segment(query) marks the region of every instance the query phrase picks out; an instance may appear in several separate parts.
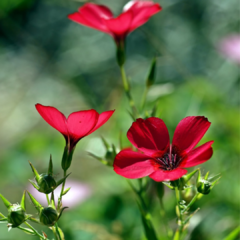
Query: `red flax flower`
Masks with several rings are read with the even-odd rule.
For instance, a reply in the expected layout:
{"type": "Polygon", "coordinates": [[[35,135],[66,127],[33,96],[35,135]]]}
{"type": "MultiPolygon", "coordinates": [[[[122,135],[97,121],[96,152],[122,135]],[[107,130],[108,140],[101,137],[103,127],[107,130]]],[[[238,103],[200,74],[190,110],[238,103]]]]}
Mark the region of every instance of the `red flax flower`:
{"type": "Polygon", "coordinates": [[[148,21],[149,18],[161,10],[161,8],[159,4],[152,1],[134,0],[126,4],[122,13],[117,17],[115,19],[110,9],[105,6],[92,3],[87,3],[80,7],[78,11],[74,13],[69,15],[68,18],[78,23],[98,30],[106,33],[113,37],[117,44],[124,40],[127,35],[134,30],[148,21]]]}
{"type": "Polygon", "coordinates": [[[165,124],[161,119],[154,117],[149,118],[145,120],[140,118],[135,121],[128,131],[127,136],[130,141],[138,150],[138,153],[128,149],[118,153],[114,161],[114,171],[121,176],[132,179],[148,176],[156,181],[172,181],[180,178],[188,172],[185,168],[192,167],[203,163],[211,158],[213,151],[211,146],[214,141],[210,141],[196,148],[195,147],[204,135],[210,126],[211,123],[205,117],[199,116],[191,116],[181,120],[174,133],[172,144],[170,144],[168,129],[165,124]]]}
{"type": "Polygon", "coordinates": [[[95,110],[91,109],[92,110],[87,110],[75,112],[71,113],[67,118],[59,111],[55,108],[50,106],[44,106],[40,104],[36,104],[36,108],[39,113],[46,122],[61,133],[64,137],[66,141],[66,145],[69,146],[69,153],[73,149],[79,140],[95,131],[108,121],[108,120],[113,114],[114,110],[104,112],[100,114],[95,110]]]}

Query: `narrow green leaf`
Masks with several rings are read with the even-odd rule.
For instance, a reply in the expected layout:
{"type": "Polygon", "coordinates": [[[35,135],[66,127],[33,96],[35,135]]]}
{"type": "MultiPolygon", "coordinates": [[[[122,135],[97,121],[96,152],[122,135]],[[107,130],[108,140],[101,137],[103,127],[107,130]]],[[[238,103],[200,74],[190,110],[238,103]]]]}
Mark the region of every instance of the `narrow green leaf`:
{"type": "Polygon", "coordinates": [[[33,186],[35,189],[39,190],[40,188],[35,182],[29,179],[29,181],[33,186]]]}
{"type": "Polygon", "coordinates": [[[173,240],[180,240],[180,233],[178,229],[177,229],[174,236],[173,240]]]}
{"type": "Polygon", "coordinates": [[[33,235],[35,235],[34,231],[28,228],[19,227],[17,228],[23,231],[28,234],[33,235]]]}
{"type": "Polygon", "coordinates": [[[39,211],[43,208],[37,200],[27,191],[28,194],[32,202],[39,213],[41,212],[39,211]]]}
{"type": "Polygon", "coordinates": [[[66,191],[65,189],[62,195],[63,196],[67,194],[71,188],[70,186],[68,189],[67,187],[66,191]]]}
{"type": "Polygon", "coordinates": [[[152,61],[150,69],[148,75],[146,82],[146,86],[149,87],[153,85],[155,81],[156,69],[156,57],[154,57],[152,61]]]}
{"type": "Polygon", "coordinates": [[[30,161],[29,162],[29,163],[34,174],[37,182],[39,181],[40,177],[40,175],[39,174],[30,161]]]}
{"type": "Polygon", "coordinates": [[[68,175],[58,181],[57,182],[57,186],[61,185],[71,173],[68,174],[68,175]]]}
{"type": "Polygon", "coordinates": [[[50,155],[49,165],[48,170],[48,175],[52,176],[53,174],[53,168],[52,155],[50,155]]]}
{"type": "Polygon", "coordinates": [[[110,147],[110,146],[106,140],[101,136],[101,139],[107,151],[110,147]]]}
{"type": "Polygon", "coordinates": [[[26,205],[25,201],[26,197],[26,189],[23,194],[23,196],[21,202],[21,206],[24,211],[26,211],[26,205]]]}
{"type": "Polygon", "coordinates": [[[237,240],[238,235],[239,237],[240,230],[240,226],[236,227],[226,238],[223,239],[226,240],[237,240]]]}
{"type": "Polygon", "coordinates": [[[4,196],[0,194],[0,196],[5,206],[8,208],[12,205],[7,199],[3,197],[4,196]]]}

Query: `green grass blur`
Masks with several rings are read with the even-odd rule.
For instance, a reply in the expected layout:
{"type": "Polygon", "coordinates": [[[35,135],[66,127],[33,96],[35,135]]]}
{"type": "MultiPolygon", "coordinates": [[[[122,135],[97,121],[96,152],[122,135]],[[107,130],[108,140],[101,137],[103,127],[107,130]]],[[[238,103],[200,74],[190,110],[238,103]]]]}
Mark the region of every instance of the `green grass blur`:
{"type": "MultiPolygon", "coordinates": [[[[71,178],[91,186],[92,195],[78,206],[64,212],[59,223],[66,235],[66,240],[142,240],[144,236],[139,213],[135,198],[125,179],[115,174],[115,172],[89,156],[86,151],[99,155],[104,155],[104,149],[100,139],[101,134],[111,143],[118,145],[119,131],[123,131],[125,147],[131,145],[125,135],[132,122],[127,112],[129,108],[122,86],[120,73],[115,60],[115,46],[113,40],[105,34],[79,25],[67,19],[67,14],[74,12],[85,1],[57,0],[0,0],[0,6],[0,192],[11,202],[19,202],[29,180],[33,177],[28,161],[29,159],[40,172],[46,171],[50,153],[52,154],[56,176],[60,178],[62,174],[60,165],[64,144],[64,138],[40,117],[34,106],[37,103],[54,106],[67,115],[74,111],[94,108],[99,112],[112,109],[117,109],[110,121],[95,133],[81,140],[77,147],[71,168],[71,178]]],[[[226,59],[218,50],[219,41],[224,37],[239,31],[239,5],[237,0],[193,0],[157,0],[164,9],[147,23],[129,35],[127,39],[127,54],[126,71],[131,80],[133,97],[138,105],[145,86],[145,78],[153,56],[157,56],[157,77],[155,85],[151,87],[145,109],[150,111],[158,101],[157,115],[164,120],[169,129],[171,138],[178,122],[187,115],[204,115],[213,123],[202,141],[214,140],[214,154],[211,160],[201,166],[203,173],[210,171],[210,175],[221,174],[222,178],[209,195],[202,198],[192,208],[202,208],[192,219],[189,228],[188,240],[221,240],[239,225],[240,144],[239,125],[240,121],[239,108],[239,65],[226,59]]],[[[154,191],[150,188],[148,195],[155,226],[160,238],[164,230],[164,223],[160,216],[160,206],[154,191]]],[[[174,192],[166,188],[164,202],[169,223],[173,230],[176,226],[174,192]]],[[[27,240],[38,239],[15,229],[8,232],[5,224],[0,224],[0,240],[9,239],[27,240]]],[[[126,1],[99,0],[94,2],[108,5],[118,15],[126,1]]],[[[27,207],[29,213],[37,214],[28,198],[27,207]]],[[[4,204],[0,201],[0,212],[7,214],[4,204]]],[[[35,226],[50,235],[50,231],[45,227],[35,226]]]]}

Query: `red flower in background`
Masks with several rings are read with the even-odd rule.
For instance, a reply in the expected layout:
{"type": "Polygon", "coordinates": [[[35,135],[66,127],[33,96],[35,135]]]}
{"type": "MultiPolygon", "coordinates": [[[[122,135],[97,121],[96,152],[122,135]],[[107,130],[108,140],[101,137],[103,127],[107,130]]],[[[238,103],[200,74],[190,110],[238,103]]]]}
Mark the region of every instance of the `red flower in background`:
{"type": "Polygon", "coordinates": [[[36,108],[39,113],[46,122],[61,133],[64,137],[66,141],[66,144],[70,146],[70,150],[73,149],[79,140],[95,131],[104,124],[105,124],[112,115],[115,110],[104,112],[100,114],[95,110],[91,109],[92,110],[87,110],[75,112],[71,113],[67,118],[59,111],[55,108],[50,106],[44,106],[40,104],[36,104],[36,108]]]}
{"type": "Polygon", "coordinates": [[[132,179],[148,176],[156,181],[172,181],[178,179],[188,172],[185,168],[192,167],[203,163],[211,158],[213,151],[211,146],[214,141],[210,141],[196,148],[195,147],[204,135],[210,126],[211,123],[205,117],[197,116],[190,117],[187,117],[180,121],[174,133],[172,144],[170,144],[168,129],[163,121],[158,118],[152,117],[145,120],[141,119],[137,119],[132,125],[128,131],[127,136],[130,141],[139,151],[135,152],[128,149],[118,153],[114,161],[114,171],[121,176],[132,179]]]}
{"type": "Polygon", "coordinates": [[[106,33],[110,35],[115,39],[116,43],[118,43],[125,38],[127,34],[128,34],[140,26],[147,22],[150,17],[160,11],[161,9],[160,5],[151,1],[146,1],[134,0],[126,4],[123,10],[123,12],[117,17],[115,19],[110,9],[102,5],[98,5],[93,3],[87,3],[80,7],[78,11],[68,16],[68,18],[78,23],[98,30],[106,33]]]}

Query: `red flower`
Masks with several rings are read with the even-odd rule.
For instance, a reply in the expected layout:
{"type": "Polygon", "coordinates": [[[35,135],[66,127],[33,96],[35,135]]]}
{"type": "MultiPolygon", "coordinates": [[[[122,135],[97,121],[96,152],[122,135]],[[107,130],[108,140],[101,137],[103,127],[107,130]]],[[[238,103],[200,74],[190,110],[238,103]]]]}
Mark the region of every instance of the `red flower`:
{"type": "Polygon", "coordinates": [[[106,33],[110,35],[114,38],[117,43],[125,38],[127,34],[128,34],[140,26],[147,22],[150,17],[160,11],[161,9],[160,5],[151,1],[133,0],[126,4],[122,12],[119,16],[115,18],[110,10],[106,7],[102,5],[98,5],[93,3],[87,3],[80,7],[78,11],[68,16],[68,18],[78,23],[98,30],[106,33]]]}
{"type": "Polygon", "coordinates": [[[55,108],[50,106],[44,106],[40,104],[36,104],[36,108],[39,113],[46,122],[61,133],[64,137],[66,141],[66,144],[70,146],[70,150],[73,149],[79,140],[95,131],[104,124],[105,124],[112,115],[115,110],[104,112],[100,114],[93,109],[89,110],[80,111],[71,113],[67,118],[59,111],[55,108]]]}
{"type": "Polygon", "coordinates": [[[156,181],[172,181],[178,179],[188,172],[185,168],[192,167],[203,163],[211,158],[213,151],[211,146],[214,141],[210,141],[196,148],[195,147],[204,135],[210,126],[211,123],[205,117],[197,116],[193,116],[191,117],[187,117],[180,121],[175,131],[172,143],[171,145],[170,143],[168,130],[165,124],[161,119],[154,117],[149,118],[145,120],[141,119],[137,119],[132,125],[128,131],[127,136],[130,141],[138,150],[138,153],[130,150],[123,150],[119,153],[117,155],[114,161],[114,171],[121,176],[132,179],[148,176],[156,181]]]}

